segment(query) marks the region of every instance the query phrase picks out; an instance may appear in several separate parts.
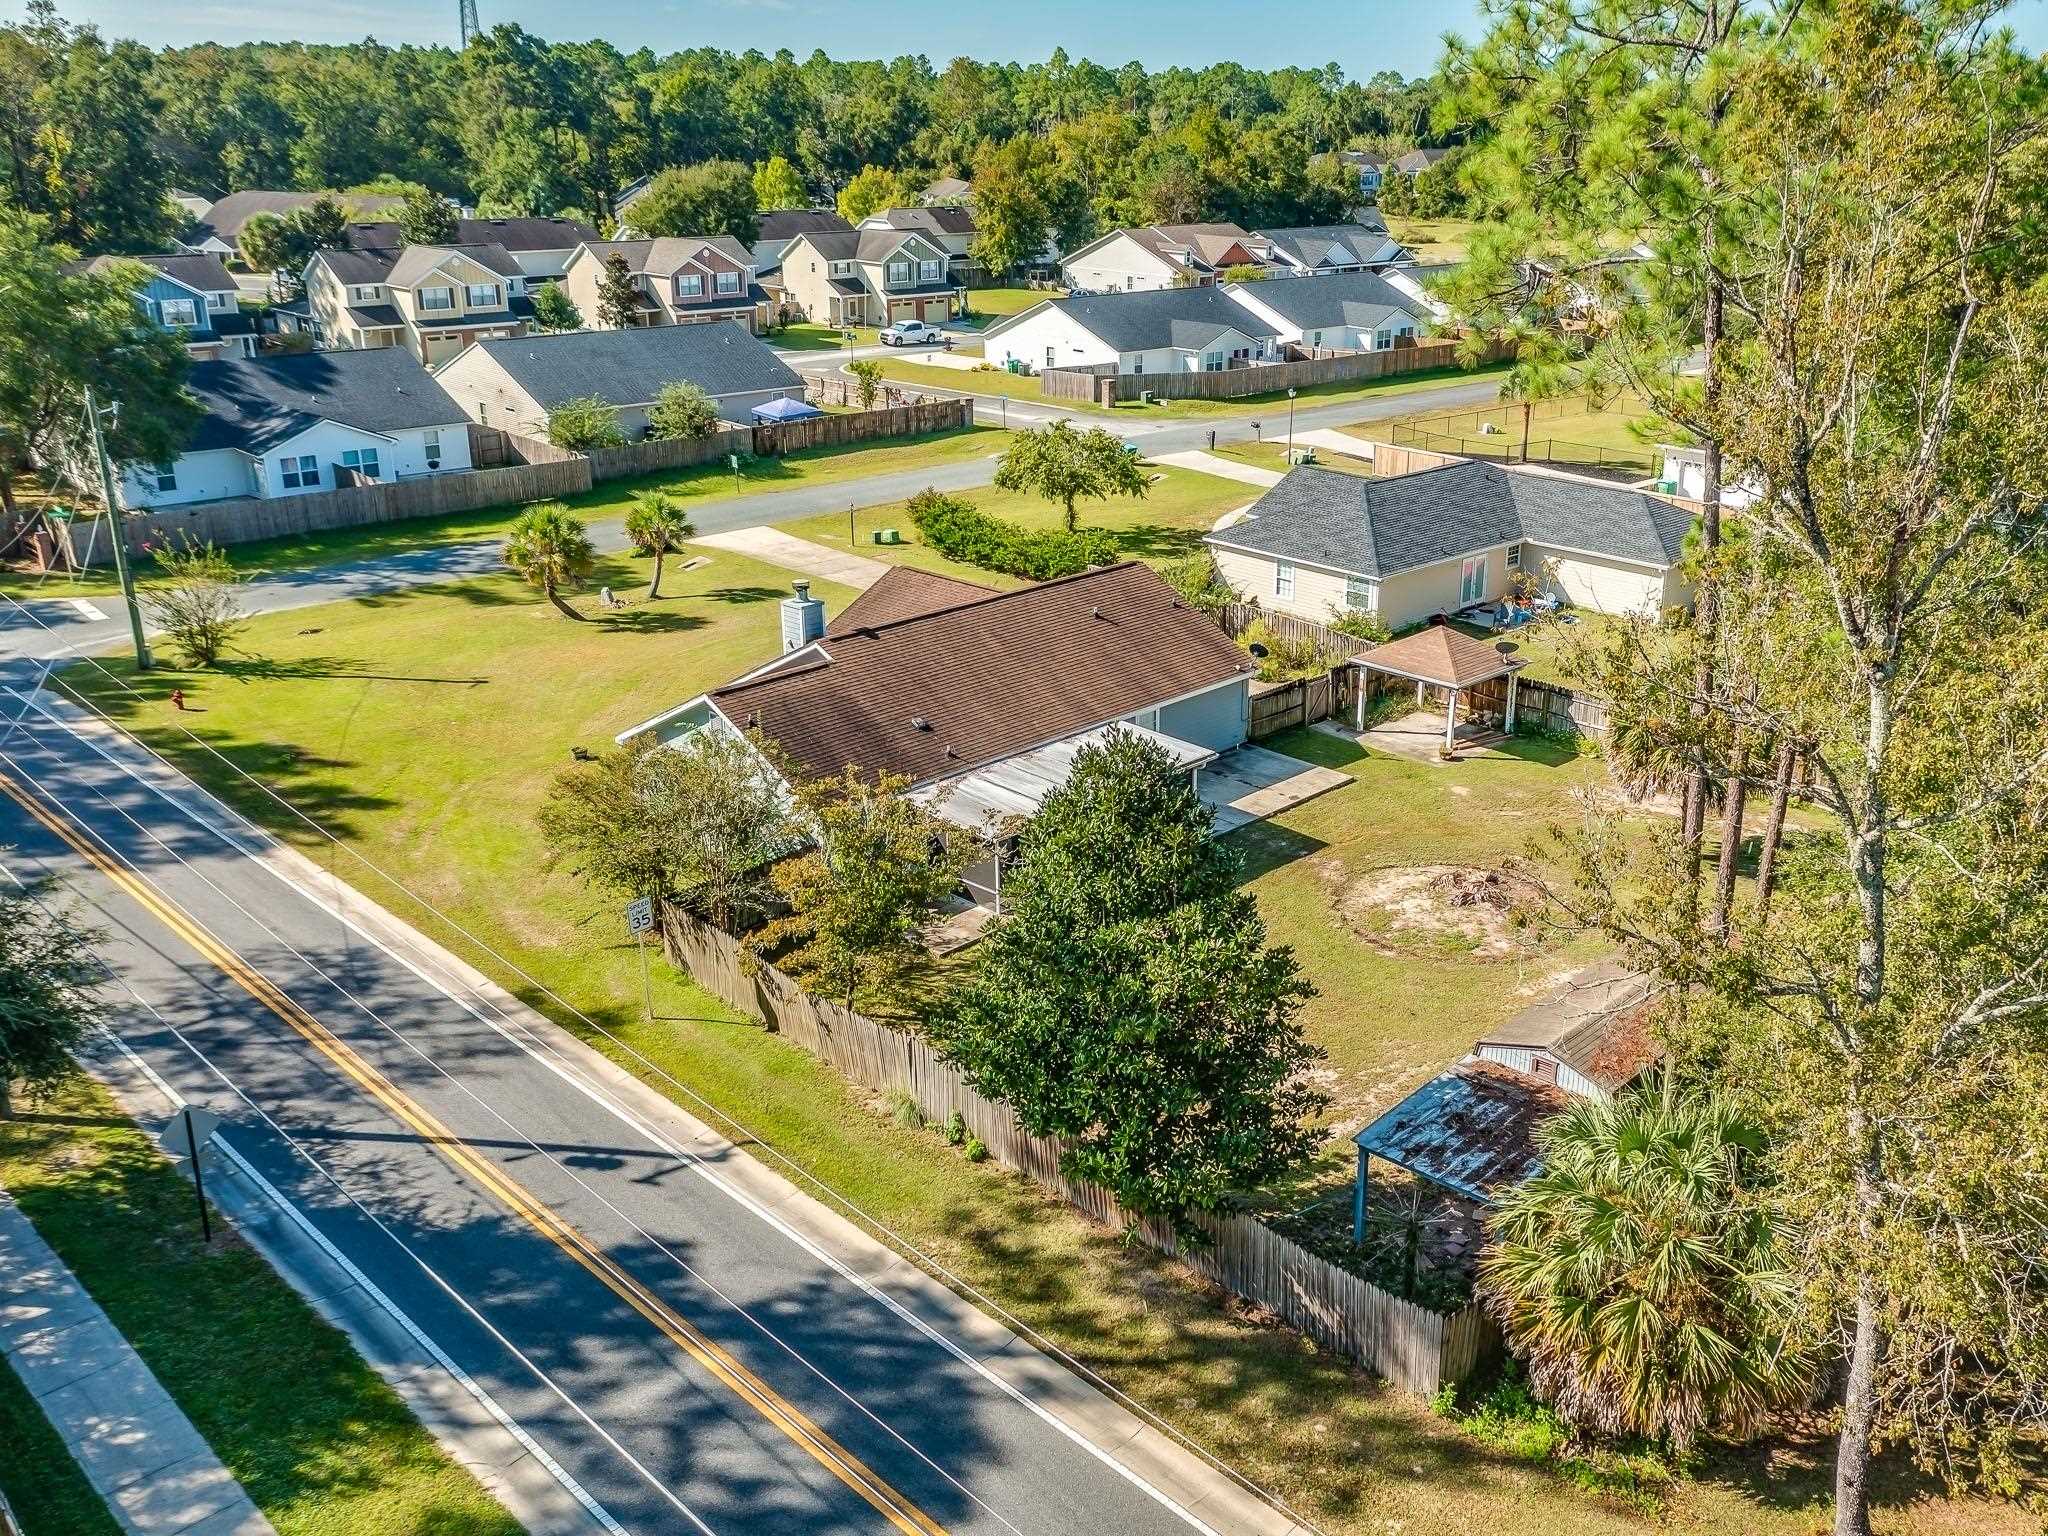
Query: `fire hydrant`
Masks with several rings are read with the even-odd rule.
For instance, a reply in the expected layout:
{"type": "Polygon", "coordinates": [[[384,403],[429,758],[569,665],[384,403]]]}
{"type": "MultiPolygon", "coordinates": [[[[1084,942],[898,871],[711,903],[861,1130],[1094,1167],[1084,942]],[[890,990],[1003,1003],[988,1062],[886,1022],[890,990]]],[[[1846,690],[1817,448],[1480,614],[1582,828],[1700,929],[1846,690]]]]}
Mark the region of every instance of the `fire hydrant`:
{"type": "Polygon", "coordinates": [[[170,701],[175,709],[181,712],[185,710],[185,696],[182,689],[173,689],[170,695],[170,701]]]}

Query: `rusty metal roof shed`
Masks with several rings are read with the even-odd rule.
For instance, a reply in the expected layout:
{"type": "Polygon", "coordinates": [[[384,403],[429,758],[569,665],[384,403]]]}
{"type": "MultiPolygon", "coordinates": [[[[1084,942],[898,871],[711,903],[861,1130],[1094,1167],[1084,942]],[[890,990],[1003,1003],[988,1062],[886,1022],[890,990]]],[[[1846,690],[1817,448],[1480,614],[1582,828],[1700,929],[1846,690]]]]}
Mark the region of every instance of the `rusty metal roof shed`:
{"type": "Polygon", "coordinates": [[[1561,1090],[1486,1061],[1465,1061],[1432,1079],[1362,1130],[1353,1138],[1363,1157],[1379,1157],[1437,1185],[1487,1204],[1496,1189],[1522,1182],[1540,1171],[1543,1162],[1534,1136],[1540,1123],[1568,1108],[1570,1100],[1561,1090]]]}

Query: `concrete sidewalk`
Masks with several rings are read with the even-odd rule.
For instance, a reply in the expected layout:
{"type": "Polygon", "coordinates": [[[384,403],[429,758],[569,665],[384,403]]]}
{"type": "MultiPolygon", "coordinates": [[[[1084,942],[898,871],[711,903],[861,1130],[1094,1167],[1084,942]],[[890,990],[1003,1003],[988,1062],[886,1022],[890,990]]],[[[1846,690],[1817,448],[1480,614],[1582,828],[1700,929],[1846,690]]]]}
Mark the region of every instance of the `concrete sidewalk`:
{"type": "Polygon", "coordinates": [[[138,1536],[274,1536],[273,1529],[129,1344],[4,1190],[0,1190],[0,1347],[122,1528],[138,1536]]]}
{"type": "Polygon", "coordinates": [[[1319,428],[1299,432],[1295,438],[1298,443],[1370,462],[1374,459],[1373,444],[1369,441],[1335,428],[1319,428]]]}

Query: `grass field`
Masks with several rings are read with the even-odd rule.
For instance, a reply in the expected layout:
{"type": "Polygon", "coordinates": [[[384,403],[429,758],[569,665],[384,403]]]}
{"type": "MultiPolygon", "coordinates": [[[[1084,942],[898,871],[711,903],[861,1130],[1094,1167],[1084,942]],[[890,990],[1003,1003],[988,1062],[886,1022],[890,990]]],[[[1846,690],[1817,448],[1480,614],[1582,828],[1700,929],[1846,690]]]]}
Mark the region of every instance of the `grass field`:
{"type": "MultiPolygon", "coordinates": [[[[766,340],[775,348],[799,351],[822,351],[843,349],[848,345],[843,328],[802,321],[772,333],[766,340]]],[[[868,326],[852,327],[853,347],[876,345],[879,334],[879,328],[868,326]]]]}
{"type": "MultiPolygon", "coordinates": [[[[1530,403],[1527,426],[1528,456],[1531,461],[1595,467],[1621,467],[1647,475],[1659,470],[1662,461],[1653,444],[1637,436],[1635,426],[1653,419],[1645,402],[1628,395],[1600,405],[1580,395],[1530,403]]],[[[1524,438],[1524,406],[1516,401],[1451,412],[1421,412],[1410,416],[1359,423],[1348,430],[1384,441],[1407,443],[1444,453],[1501,459],[1521,457],[1524,438]]]]}
{"type": "Polygon", "coordinates": [[[1454,263],[1464,260],[1470,235],[1477,226],[1473,221],[1451,217],[1431,218],[1389,216],[1386,220],[1390,234],[1415,251],[1418,260],[1423,264],[1454,263]]]}
{"type": "Polygon", "coordinates": [[[1000,320],[1019,313],[1042,301],[1063,296],[1065,291],[1025,288],[970,289],[967,294],[967,304],[974,317],[964,322],[969,328],[979,330],[1000,320]]]}
{"type": "MultiPolygon", "coordinates": [[[[1158,476],[1143,499],[1117,498],[1080,504],[1080,524],[1112,532],[1122,555],[1161,564],[1190,554],[1221,515],[1256,498],[1256,489],[1214,476],[1170,466],[1147,471],[1158,476]]],[[[861,554],[891,563],[912,565],[998,586],[1020,585],[1022,581],[955,562],[922,544],[903,501],[859,509],[853,516],[851,547],[861,554]],[[874,545],[871,535],[877,528],[896,528],[906,542],[899,545],[874,545]]],[[[1063,509],[1038,497],[989,487],[957,493],[977,508],[1036,530],[1063,527],[1063,509]]],[[[849,546],[849,517],[842,512],[777,525],[781,531],[841,549],[849,546]]]]}
{"type": "MultiPolygon", "coordinates": [[[[257,1254],[229,1236],[204,1249],[193,1224],[191,1188],[98,1085],[80,1077],[16,1121],[0,1122],[0,1179],[44,1237],[71,1268],[282,1536],[406,1536],[431,1531],[518,1536],[519,1527],[467,1472],[444,1454],[393,1391],[257,1254]]],[[[31,1507],[21,1510],[30,1532],[61,1531],[55,1518],[44,1525],[31,1507]]],[[[107,1527],[75,1519],[68,1529],[92,1533],[107,1527]]]]}
{"type": "MultiPolygon", "coordinates": [[[[622,517],[640,490],[658,488],[687,500],[724,498],[834,483],[898,471],[954,463],[999,453],[1008,438],[999,428],[978,426],[911,439],[814,449],[775,458],[744,460],[738,478],[722,465],[707,465],[604,483],[568,502],[587,523],[622,517]]],[[[230,561],[252,575],[267,575],[333,563],[372,559],[408,551],[500,537],[523,508],[517,503],[449,516],[348,528],[231,546],[230,561]]],[[[55,575],[46,578],[0,570],[0,591],[19,597],[105,596],[119,592],[111,569],[93,568],[75,580],[55,575]]],[[[137,571],[138,580],[147,580],[147,564],[137,571]]]]}
{"type": "MultiPolygon", "coordinates": [[[[880,359],[884,377],[921,387],[954,390],[1046,404],[1039,381],[1035,376],[1015,375],[999,370],[984,372],[935,367],[897,358],[880,359]]],[[[1506,364],[1469,370],[1458,368],[1435,369],[1364,383],[1342,382],[1299,389],[1297,406],[1321,405],[1397,396],[1448,384],[1497,376],[1505,371],[1506,364]]],[[[1130,401],[1108,408],[1066,401],[1056,402],[1059,406],[1118,419],[1189,419],[1251,415],[1287,406],[1284,393],[1220,400],[1178,399],[1145,404],[1130,401]]]]}
{"type": "MultiPolygon", "coordinates": [[[[1299,1506],[1333,1536],[1448,1536],[1477,1529],[1611,1536],[1642,1532],[1643,1521],[1467,1435],[1284,1330],[1227,1306],[1179,1267],[1090,1224],[1019,1177],[965,1162],[931,1133],[907,1128],[802,1052],[732,1015],[680,975],[657,968],[654,1025],[641,1022],[638,969],[609,902],[546,866],[532,816],[572,745],[602,746],[614,731],[774,653],[782,573],[718,551],[712,564],[677,578],[674,598],[628,610],[616,623],[570,624],[507,579],[267,617],[252,625],[244,643],[264,661],[223,675],[152,674],[135,694],[76,665],[65,673],[119,719],[283,835],[306,845],[311,835],[181,736],[181,722],[336,830],[344,845],[392,871],[478,937],[468,941],[337,849],[319,857],[573,1030],[590,1031],[519,974],[528,971],[730,1116],[1165,1418],[1299,1506]],[[176,685],[207,713],[173,717],[164,697],[176,685]]],[[[1254,885],[1278,939],[1297,944],[1323,989],[1311,1026],[1355,1040],[1332,1066],[1349,1101],[1390,1094],[1469,1033],[1455,1013],[1502,1005],[1484,993],[1525,984],[1563,956],[1486,963],[1482,985],[1461,980],[1453,948],[1409,960],[1381,953],[1398,935],[1336,933],[1319,902],[1384,859],[1492,858],[1527,832],[1523,818],[1589,765],[1518,756],[1449,776],[1344,756],[1345,744],[1322,738],[1289,744],[1343,763],[1359,784],[1304,807],[1267,832],[1254,885]],[[1418,978],[1448,988],[1444,1000],[1400,978],[1413,963],[1418,978]]],[[[1808,1536],[1824,1486],[1809,1442],[1777,1441],[1767,1458],[1707,1466],[1672,1518],[1697,1536],[1808,1536]]],[[[1992,1508],[1931,1502],[1888,1514],[1887,1531],[2022,1530],[1992,1508]]],[[[597,577],[624,592],[645,584],[645,562],[609,560],[597,577]]],[[[665,1088],[617,1044],[594,1042],[665,1088]]],[[[849,594],[821,582],[818,592],[835,611],[849,594]]]]}

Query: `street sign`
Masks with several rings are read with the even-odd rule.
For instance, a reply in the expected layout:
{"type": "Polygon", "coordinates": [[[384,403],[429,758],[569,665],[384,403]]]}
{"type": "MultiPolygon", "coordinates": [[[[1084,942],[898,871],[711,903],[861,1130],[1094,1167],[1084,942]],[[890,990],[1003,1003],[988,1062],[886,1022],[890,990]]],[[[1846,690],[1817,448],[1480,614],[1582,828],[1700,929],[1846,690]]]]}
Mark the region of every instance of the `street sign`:
{"type": "Polygon", "coordinates": [[[221,1116],[203,1108],[190,1108],[179,1113],[159,1135],[159,1145],[174,1158],[181,1161],[192,1157],[195,1140],[198,1148],[204,1148],[223,1122],[221,1116]]]}
{"type": "Polygon", "coordinates": [[[644,934],[654,929],[655,923],[652,898],[642,897],[631,902],[626,909],[626,919],[630,932],[636,935],[644,934]]]}

